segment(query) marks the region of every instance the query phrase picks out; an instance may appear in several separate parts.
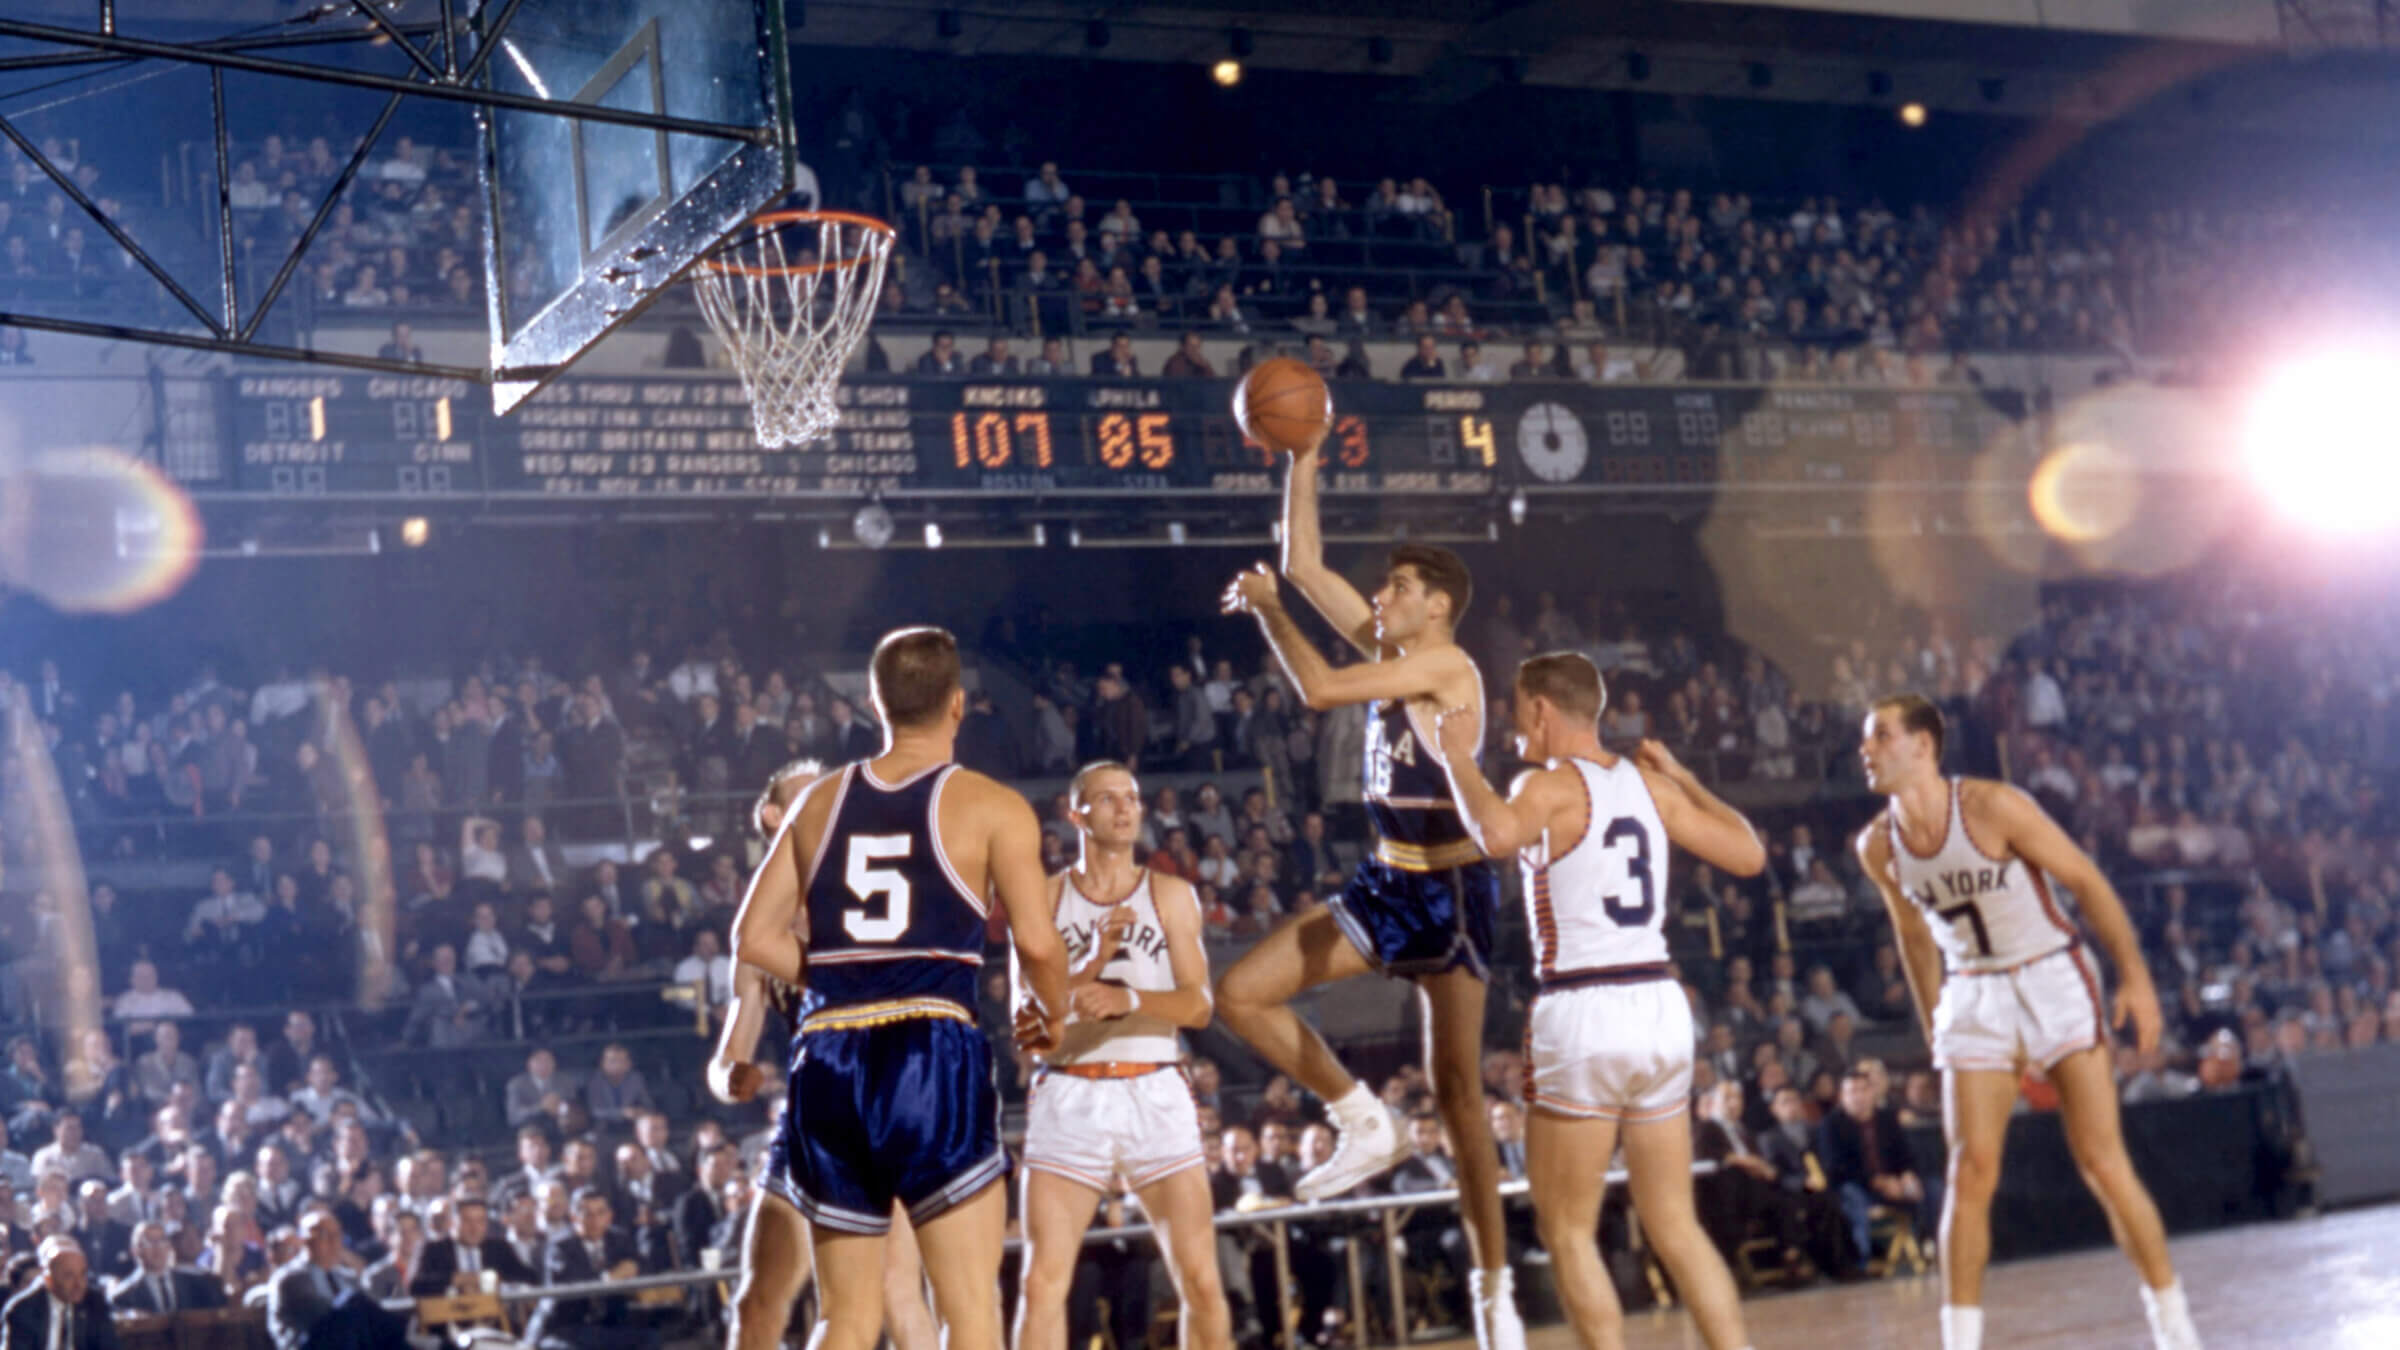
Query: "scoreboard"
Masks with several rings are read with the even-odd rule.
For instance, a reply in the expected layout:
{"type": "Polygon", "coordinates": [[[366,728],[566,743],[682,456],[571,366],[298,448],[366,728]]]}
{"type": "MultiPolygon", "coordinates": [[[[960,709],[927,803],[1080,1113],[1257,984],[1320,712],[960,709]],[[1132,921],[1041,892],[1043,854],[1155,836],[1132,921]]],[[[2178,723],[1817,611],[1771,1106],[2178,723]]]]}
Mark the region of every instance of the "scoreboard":
{"type": "MultiPolygon", "coordinates": [[[[396,376],[278,372],[227,377],[231,491],[276,496],[747,498],[884,495],[1024,497],[1276,493],[1276,456],[1242,435],[1230,412],[1231,380],[859,377],[841,386],[842,422],[826,441],[796,450],[758,446],[739,382],[712,374],[563,378],[508,417],[494,417],[481,390],[464,382],[396,376]]],[[[1513,490],[1703,492],[1744,485],[1841,485],[1902,454],[1939,476],[1994,448],[2031,455],[2022,397],[2004,390],[1719,386],[1337,383],[1337,420],[1324,450],[1328,493],[1466,498],[1513,490]]]]}

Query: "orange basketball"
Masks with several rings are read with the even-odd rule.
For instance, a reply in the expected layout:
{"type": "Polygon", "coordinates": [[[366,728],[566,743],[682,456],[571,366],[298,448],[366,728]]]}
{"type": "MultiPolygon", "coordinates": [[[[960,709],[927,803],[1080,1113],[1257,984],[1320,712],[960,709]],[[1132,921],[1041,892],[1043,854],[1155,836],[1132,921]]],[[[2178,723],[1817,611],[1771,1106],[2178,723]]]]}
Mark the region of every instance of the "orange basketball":
{"type": "Polygon", "coordinates": [[[1275,357],[1255,366],[1241,382],[1234,396],[1234,413],[1245,434],[1260,444],[1285,453],[1298,453],[1319,443],[1334,419],[1329,389],[1324,379],[1306,363],[1289,357],[1275,357]]]}

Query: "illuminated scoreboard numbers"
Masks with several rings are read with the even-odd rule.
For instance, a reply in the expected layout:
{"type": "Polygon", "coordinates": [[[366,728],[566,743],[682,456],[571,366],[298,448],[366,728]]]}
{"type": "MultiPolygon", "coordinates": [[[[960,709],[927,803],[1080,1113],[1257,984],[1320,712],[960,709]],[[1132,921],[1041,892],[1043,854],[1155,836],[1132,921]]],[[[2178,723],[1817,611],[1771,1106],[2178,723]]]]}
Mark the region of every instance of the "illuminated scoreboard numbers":
{"type": "Polygon", "coordinates": [[[432,399],[394,399],[389,404],[393,438],[403,442],[417,441],[448,442],[453,438],[454,428],[450,398],[443,397],[432,399]]]}
{"type": "Polygon", "coordinates": [[[1049,469],[1056,462],[1049,413],[1040,411],[961,413],[951,415],[951,432],[954,464],[956,468],[998,471],[1013,469],[1049,469]]]}
{"type": "Polygon", "coordinates": [[[1344,469],[1361,469],[1366,467],[1370,458],[1371,448],[1366,424],[1363,418],[1355,414],[1343,414],[1336,418],[1329,434],[1331,461],[1344,469]]]}
{"type": "Polygon", "coordinates": [[[1425,420],[1430,463],[1439,468],[1492,469],[1497,463],[1497,443],[1492,419],[1472,414],[1430,416],[1425,420]]]}
{"type": "Polygon", "coordinates": [[[288,441],[323,441],[326,436],[326,405],[323,396],[304,399],[271,399],[258,402],[263,418],[265,439],[288,441]]]}
{"type": "Polygon", "coordinates": [[[1173,466],[1176,456],[1170,415],[1162,412],[1134,414],[1111,412],[1100,417],[1095,428],[1095,449],[1099,462],[1109,470],[1128,471],[1138,468],[1151,472],[1165,472],[1173,466]]]}

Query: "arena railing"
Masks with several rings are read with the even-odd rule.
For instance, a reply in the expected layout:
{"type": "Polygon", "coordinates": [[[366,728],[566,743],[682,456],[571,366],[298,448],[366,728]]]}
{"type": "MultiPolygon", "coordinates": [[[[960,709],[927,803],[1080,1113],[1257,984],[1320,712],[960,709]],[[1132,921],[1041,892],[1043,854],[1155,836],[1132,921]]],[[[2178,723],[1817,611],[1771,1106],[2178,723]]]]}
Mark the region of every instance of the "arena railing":
{"type": "MultiPolygon", "coordinates": [[[[1392,1344],[1407,1342],[1407,1284],[1402,1230],[1407,1216],[1425,1208],[1458,1206],[1459,1190],[1447,1188],[1395,1195],[1357,1197],[1305,1204],[1289,1203],[1216,1214],[1214,1224],[1219,1233],[1263,1231],[1273,1253],[1278,1292],[1293,1289],[1290,1241],[1293,1226],[1370,1219],[1369,1234],[1381,1236],[1392,1344]]],[[[731,1263],[707,1268],[553,1286],[501,1286],[497,1296],[506,1304],[619,1297],[647,1290],[702,1287],[735,1278],[739,1269],[731,1263]]],[[[1361,1336],[1370,1323],[1360,1244],[1352,1241],[1345,1248],[1350,1324],[1361,1336]]],[[[1132,1238],[1149,1238],[1154,1230],[1144,1222],[1114,1227],[1094,1227],[1085,1233],[1085,1246],[1132,1238]]],[[[1285,1350],[1299,1350],[1301,1343],[1294,1318],[1277,1311],[1278,1343],[1285,1350]]],[[[1531,1182],[1514,1178],[1498,1187],[1504,1201],[1523,1201],[1531,1195],[1531,1182]]],[[[1644,1245],[1637,1215],[1630,1205],[1625,1208],[1630,1247],[1638,1252],[1644,1245]]],[[[1623,1188],[1631,1178],[1622,1168],[1604,1174],[1610,1189],[1623,1188]]],[[[1718,1164],[1697,1159],[1690,1170],[1695,1177],[1715,1174],[1718,1164]]],[[[389,1300],[383,1306],[403,1315],[416,1309],[414,1300],[389,1300]]],[[[1007,1252],[1022,1253],[1023,1239],[1012,1237],[1005,1242],[1007,1252]]]]}

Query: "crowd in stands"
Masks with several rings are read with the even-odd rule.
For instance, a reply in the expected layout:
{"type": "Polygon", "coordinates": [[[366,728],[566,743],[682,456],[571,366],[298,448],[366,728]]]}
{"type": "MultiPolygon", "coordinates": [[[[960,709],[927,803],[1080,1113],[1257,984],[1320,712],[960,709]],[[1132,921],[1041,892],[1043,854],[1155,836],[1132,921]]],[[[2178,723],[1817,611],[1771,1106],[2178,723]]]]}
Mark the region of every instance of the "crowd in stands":
{"type": "MultiPolygon", "coordinates": [[[[610,1210],[630,1234],[667,1211],[624,1199],[625,1135],[692,1127],[693,1091],[648,1099],[620,1049],[585,1052],[586,1081],[544,1089],[557,1064],[537,1054],[498,1118],[442,1159],[379,1092],[351,1089],[362,1046],[317,1052],[306,1012],[265,1052],[211,1014],[270,1001],[338,1003],[372,987],[395,1011],[363,1034],[443,1050],[600,1036],[680,1017],[655,991],[669,981],[721,1005],[729,978],[722,941],[752,855],[731,823],[734,801],[782,762],[860,756],[881,742],[847,679],[744,652],[723,631],[569,679],[529,655],[472,663],[451,679],[272,678],[238,689],[206,669],[179,690],[132,691],[49,659],[0,681],[12,748],[0,777],[0,848],[11,865],[0,920],[11,1021],[29,1023],[72,958],[59,895],[38,887],[47,835],[34,746],[46,747],[83,850],[106,1021],[53,1057],[39,1037],[14,1042],[0,1086],[30,1205],[8,1229],[16,1246],[65,1227],[107,1246],[121,1275],[143,1220],[238,1296],[291,1253],[290,1222],[313,1202],[333,1207],[359,1272],[465,1221],[455,1192],[495,1130],[532,1124],[518,1148],[568,1160],[572,1183],[491,1206],[490,1223],[528,1241],[595,1171],[619,1189],[610,1210]],[[133,896],[130,875],[165,861],[207,866],[204,891],[133,896]],[[545,994],[614,989],[651,1011],[596,1015],[545,994]],[[676,835],[637,860],[612,850],[633,820],[676,835]],[[354,820],[380,821],[394,866],[368,872],[354,820]]],[[[1924,630],[1840,635],[1805,680],[1731,641],[1648,620],[1599,597],[1513,596],[1490,584],[1464,639],[1493,681],[1533,650],[1583,649],[1610,674],[1609,743],[1657,737],[1732,794],[1813,785],[1802,804],[1759,807],[1771,866],[1749,883],[1679,867],[1669,938],[1702,1031],[1698,1129],[1731,1174],[1712,1189],[1711,1225],[1729,1245],[1764,1232],[1815,1271],[1856,1270],[1866,1208],[1932,1206],[1940,1175],[1866,1119],[1917,1120],[1932,1108],[1907,992],[1879,905],[1846,844],[1873,809],[1857,787],[1852,738],[1869,700],[1887,688],[1925,689],[1950,717],[1955,767],[2018,781],[2105,864],[2141,928],[2169,1018],[2162,1050],[2118,1058],[2128,1099],[2169,1098],[2278,1072],[2295,1057],[2400,1041],[2400,865],[2389,803],[2393,627],[2242,584],[2197,581],[2056,591],[2014,640],[1924,630]]],[[[1018,782],[1053,781],[1089,758],[1118,757],[1152,776],[1144,858],[1195,881],[1219,956],[1338,886],[1362,843],[1359,710],[1309,711],[1260,659],[1162,621],[1147,660],[1076,661],[1079,643],[995,624],[981,658],[1024,672],[1031,704],[1009,715],[980,691],[960,735],[961,760],[1018,782]]],[[[1313,1107],[1280,1082],[1217,1084],[1219,1199],[1256,1205],[1311,1148],[1313,1107]]],[[[1438,1318],[1452,1215],[1430,1209],[1410,1219],[1438,1318]]],[[[1493,1005],[1496,1044],[1512,1037],[1530,982],[1505,962],[1493,1005]]],[[[1436,1185],[1448,1172],[1433,1130],[1391,1186],[1436,1185]]],[[[1064,865],[1074,845],[1062,798],[1042,796],[1046,859],[1064,865]]],[[[1508,773],[1507,698],[1495,687],[1488,764],[1508,773]]],[[[1385,1085],[1394,1110],[1417,1115],[1406,1071],[1385,1085]]],[[[1490,1075],[1495,1097],[1514,1099],[1504,1051],[1490,1075]]],[[[1339,1324],[1344,1297],[1310,1309],[1339,1324]]]]}
{"type": "MultiPolygon", "coordinates": [[[[1083,195],[1075,169],[1048,162],[1021,168],[884,164],[867,204],[902,225],[902,263],[886,295],[887,319],[1069,338],[1162,327],[1318,345],[1325,369],[1385,378],[1497,378],[1520,367],[1549,379],[1665,379],[1685,375],[1916,384],[1966,375],[1948,356],[1967,350],[2114,353],[2179,344],[2187,327],[2159,335],[2142,315],[2204,316],[2212,332],[2232,329],[2270,283],[2218,284],[2227,256],[2278,252],[2269,241],[2292,240],[2310,260],[2355,253],[2359,232],[2228,213],[2028,207],[1998,216],[1944,214],[1939,206],[1817,196],[1769,203],[1741,191],[1598,178],[1494,185],[1292,171],[1174,201],[1083,195]],[[1431,340],[1404,368],[1370,370],[1365,339],[1431,340]],[[1634,351],[1680,348],[1681,361],[1635,358],[1634,351]]],[[[469,150],[395,134],[378,146],[333,208],[291,286],[310,310],[482,312],[481,225],[469,150]]],[[[0,147],[0,289],[21,299],[122,300],[163,295],[24,153],[0,147]]],[[[236,147],[229,187],[239,265],[263,284],[283,263],[354,147],[299,126],[236,147]]],[[[173,270],[199,236],[178,229],[139,167],[103,167],[79,142],[49,137],[42,153],[173,270]]],[[[546,293],[534,250],[516,246],[504,266],[511,292],[546,293]]],[[[0,363],[29,359],[20,336],[0,343],[0,363]]],[[[1094,169],[1096,188],[1137,182],[1094,169]]],[[[386,355],[416,355],[405,336],[386,355]]]]}

